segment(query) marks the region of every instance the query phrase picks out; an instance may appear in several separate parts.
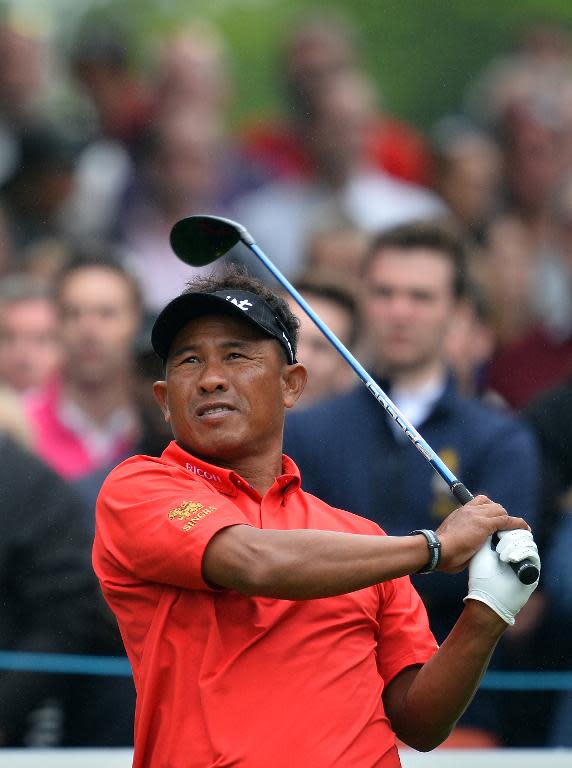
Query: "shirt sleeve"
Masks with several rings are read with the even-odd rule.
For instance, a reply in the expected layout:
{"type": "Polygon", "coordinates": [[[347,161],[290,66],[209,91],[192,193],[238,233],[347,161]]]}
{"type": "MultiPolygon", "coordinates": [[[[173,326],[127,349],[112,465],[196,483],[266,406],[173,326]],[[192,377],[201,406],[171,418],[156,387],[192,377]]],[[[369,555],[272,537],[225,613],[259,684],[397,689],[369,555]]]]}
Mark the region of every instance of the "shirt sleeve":
{"type": "Polygon", "coordinates": [[[151,581],[189,589],[209,589],[202,576],[202,560],[206,547],[214,535],[225,527],[238,524],[251,524],[238,507],[227,497],[178,468],[151,461],[127,461],[115,469],[104,483],[98,498],[96,510],[96,534],[93,557],[94,567],[100,579],[112,578],[113,574],[130,575],[138,580],[151,581]]]}
{"type": "Polygon", "coordinates": [[[436,651],[438,646],[429,626],[428,616],[422,600],[407,576],[379,584],[380,595],[378,653],[378,668],[385,686],[405,667],[416,664],[424,664],[436,651]]]}

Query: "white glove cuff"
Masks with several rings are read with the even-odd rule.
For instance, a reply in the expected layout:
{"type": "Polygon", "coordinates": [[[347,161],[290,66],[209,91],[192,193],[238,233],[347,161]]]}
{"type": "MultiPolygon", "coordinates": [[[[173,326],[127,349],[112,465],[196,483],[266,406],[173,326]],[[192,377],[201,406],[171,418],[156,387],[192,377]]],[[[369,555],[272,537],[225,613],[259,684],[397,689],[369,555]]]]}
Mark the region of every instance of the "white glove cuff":
{"type": "Polygon", "coordinates": [[[469,599],[479,601],[487,605],[509,625],[511,626],[515,624],[515,618],[498,603],[492,595],[487,594],[487,593],[477,589],[473,589],[469,593],[463,600],[464,603],[469,599]]]}

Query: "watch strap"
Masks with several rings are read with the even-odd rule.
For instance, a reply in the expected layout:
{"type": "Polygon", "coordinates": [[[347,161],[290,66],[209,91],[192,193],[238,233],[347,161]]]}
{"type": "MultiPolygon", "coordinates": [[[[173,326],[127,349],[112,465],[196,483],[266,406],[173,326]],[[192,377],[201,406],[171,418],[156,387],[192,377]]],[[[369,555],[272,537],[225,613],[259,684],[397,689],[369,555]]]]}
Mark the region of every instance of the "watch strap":
{"type": "Polygon", "coordinates": [[[426,540],[429,552],[429,559],[427,565],[418,571],[419,574],[429,573],[435,570],[439,565],[441,558],[441,543],[435,531],[427,529],[418,529],[410,532],[408,535],[423,535],[426,540]]]}

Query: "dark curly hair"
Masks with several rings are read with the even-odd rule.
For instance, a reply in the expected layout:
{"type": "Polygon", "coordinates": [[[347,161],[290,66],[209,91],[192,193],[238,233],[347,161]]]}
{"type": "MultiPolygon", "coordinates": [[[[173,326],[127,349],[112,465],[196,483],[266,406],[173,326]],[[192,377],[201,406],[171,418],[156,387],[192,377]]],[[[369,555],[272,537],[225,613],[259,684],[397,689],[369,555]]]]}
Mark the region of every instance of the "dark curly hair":
{"type": "Polygon", "coordinates": [[[452,229],[437,222],[425,221],[417,221],[402,225],[399,225],[384,231],[373,238],[370,245],[369,251],[362,266],[363,276],[367,276],[372,265],[383,250],[393,248],[403,251],[414,250],[420,248],[434,250],[445,256],[451,263],[454,275],[452,288],[455,298],[463,298],[467,292],[467,247],[465,241],[452,229]]]}
{"type": "Polygon", "coordinates": [[[197,276],[188,282],[183,294],[200,293],[209,293],[231,289],[248,291],[257,295],[269,305],[285,328],[291,341],[295,357],[297,349],[300,322],[298,318],[291,310],[287,302],[260,280],[249,275],[243,266],[229,263],[222,272],[204,276],[197,276]]]}

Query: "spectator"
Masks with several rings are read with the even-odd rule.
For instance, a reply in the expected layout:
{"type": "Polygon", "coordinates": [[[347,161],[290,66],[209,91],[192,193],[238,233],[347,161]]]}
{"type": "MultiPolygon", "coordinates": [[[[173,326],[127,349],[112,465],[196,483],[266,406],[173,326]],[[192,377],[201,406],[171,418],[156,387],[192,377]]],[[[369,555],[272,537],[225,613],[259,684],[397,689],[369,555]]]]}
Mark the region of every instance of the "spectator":
{"type": "Polygon", "coordinates": [[[467,281],[465,296],[459,301],[452,321],[449,326],[444,344],[445,359],[454,377],[457,390],[463,395],[469,397],[483,397],[488,400],[494,400],[494,394],[485,390],[488,379],[488,369],[495,345],[495,335],[492,323],[490,308],[485,295],[477,283],[467,281]]]}
{"type": "Polygon", "coordinates": [[[469,91],[468,108],[476,122],[484,125],[497,137],[503,158],[504,190],[504,204],[507,212],[520,218],[535,253],[541,254],[543,249],[550,246],[553,233],[553,199],[559,187],[572,170],[572,70],[569,62],[523,53],[494,61],[469,91]]]}
{"type": "Polygon", "coordinates": [[[26,35],[10,24],[4,23],[0,26],[0,52],[2,56],[3,65],[0,80],[0,110],[5,119],[8,115],[11,122],[20,122],[22,114],[29,118],[30,107],[34,102],[40,89],[42,78],[42,70],[40,49],[35,38],[26,35]]]}
{"type": "MultiPolygon", "coordinates": [[[[523,643],[518,635],[508,638],[508,661],[518,660],[517,669],[569,670],[572,645],[569,641],[572,630],[572,604],[568,566],[572,530],[570,508],[570,490],[572,486],[572,378],[568,377],[565,382],[544,392],[527,406],[523,414],[533,430],[540,448],[541,464],[540,480],[541,484],[539,521],[535,533],[546,556],[543,589],[538,608],[540,615],[523,643]]],[[[542,711],[548,711],[552,717],[542,719],[544,742],[549,746],[572,746],[572,735],[570,715],[571,697],[569,691],[553,696],[543,695],[542,711]]],[[[534,744],[527,738],[530,719],[514,718],[513,729],[521,738],[521,743],[525,745],[534,744]]],[[[540,707],[536,713],[531,701],[528,705],[532,717],[538,719],[540,707]]]]}
{"type": "Polygon", "coordinates": [[[550,248],[546,248],[536,266],[534,284],[534,290],[531,300],[535,318],[542,323],[552,336],[563,338],[572,333],[572,308],[571,304],[572,288],[572,175],[566,180],[553,199],[554,232],[550,248]]]}
{"type": "MultiPolygon", "coordinates": [[[[135,338],[132,353],[134,365],[133,380],[134,402],[140,427],[137,443],[131,448],[130,453],[160,456],[172,437],[169,426],[158,407],[153,394],[153,383],[163,378],[162,362],[151,346],[151,331],[153,316],[146,316],[140,331],[135,338]]],[[[92,515],[90,519],[90,530],[94,531],[95,513],[95,505],[98,493],[105,478],[118,462],[115,458],[110,464],[96,468],[95,470],[75,480],[74,485],[85,502],[92,515]]]]}
{"type": "MultiPolygon", "coordinates": [[[[514,305],[518,313],[518,304],[525,318],[520,333],[500,344],[494,356],[490,371],[490,385],[515,408],[522,408],[545,390],[562,383],[568,376],[572,368],[572,239],[571,234],[572,212],[572,183],[570,179],[560,190],[554,204],[554,225],[551,248],[544,251],[541,259],[528,259],[520,253],[520,264],[514,274],[512,284],[521,287],[514,305]]],[[[497,259],[491,263],[491,284],[501,282],[502,271],[497,259]]],[[[502,307],[504,291],[500,290],[497,302],[502,307]]],[[[505,313],[508,298],[504,294],[505,313]]]]}
{"type": "Polygon", "coordinates": [[[536,61],[557,62],[569,65],[572,60],[572,41],[570,30],[562,22],[546,19],[526,23],[519,31],[516,42],[516,51],[521,54],[535,59],[536,61]]]}
{"type": "Polygon", "coordinates": [[[150,85],[134,70],[130,36],[126,30],[114,23],[87,23],[77,35],[68,54],[67,65],[72,81],[77,84],[84,99],[79,101],[76,119],[84,144],[78,159],[74,181],[74,194],[65,211],[65,229],[74,240],[97,239],[107,240],[115,236],[116,218],[131,180],[136,162],[140,161],[144,146],[144,140],[155,113],[155,105],[150,85]]]}
{"type": "Polygon", "coordinates": [[[331,270],[335,272],[342,272],[358,280],[366,252],[367,236],[364,232],[342,221],[337,226],[324,228],[323,230],[317,229],[310,238],[307,247],[306,259],[309,270],[317,269],[323,271],[331,270]]]}
{"type": "Polygon", "coordinates": [[[214,26],[204,21],[197,21],[191,25],[178,30],[175,34],[167,38],[162,44],[155,84],[159,111],[163,114],[190,107],[204,109],[218,115],[224,115],[233,95],[233,85],[230,74],[229,53],[223,38],[214,26]]]}
{"type": "Polygon", "coordinates": [[[74,239],[61,239],[57,237],[42,239],[19,252],[21,263],[24,268],[23,272],[31,277],[47,284],[52,285],[65,265],[72,259],[75,247],[74,239]]]}
{"type": "Polygon", "coordinates": [[[511,214],[498,216],[491,222],[486,233],[482,251],[472,264],[476,278],[480,283],[490,304],[493,325],[499,347],[508,344],[524,335],[534,323],[535,319],[530,296],[534,293],[534,251],[525,227],[519,217],[511,214]]]}
{"type": "Polygon", "coordinates": [[[170,427],[157,405],[153,392],[153,384],[164,377],[162,362],[151,345],[151,333],[154,316],[147,316],[140,332],[136,338],[133,352],[135,364],[135,386],[136,398],[142,426],[138,452],[145,455],[160,456],[172,438],[170,427]]]}
{"type": "Polygon", "coordinates": [[[509,405],[516,409],[523,409],[536,397],[546,390],[564,380],[572,368],[572,334],[562,339],[552,337],[543,327],[537,326],[524,336],[501,350],[493,358],[489,375],[489,383],[491,388],[507,401],[509,405]]]}
{"type": "Polygon", "coordinates": [[[502,174],[500,151],[493,140],[486,134],[467,120],[461,117],[449,116],[437,122],[433,129],[434,188],[449,208],[456,222],[465,234],[476,242],[482,242],[483,233],[499,203],[502,174]]]}
{"type": "Polygon", "coordinates": [[[26,394],[41,388],[51,379],[58,369],[60,362],[60,348],[57,330],[57,315],[52,293],[45,283],[27,275],[22,274],[5,277],[0,283],[0,382],[19,394],[26,394]]]}
{"type": "Polygon", "coordinates": [[[62,131],[44,123],[35,123],[27,126],[17,139],[17,163],[11,175],[5,180],[0,192],[8,224],[8,236],[16,251],[46,238],[62,237],[66,234],[61,217],[70,198],[74,182],[74,173],[77,156],[77,146],[62,131]]]}
{"type": "MultiPolygon", "coordinates": [[[[550,601],[550,609],[549,619],[542,627],[542,633],[537,633],[537,641],[535,651],[539,647],[546,654],[546,643],[551,651],[550,667],[569,671],[572,651],[572,592],[568,567],[570,559],[570,547],[572,543],[572,513],[569,500],[552,532],[552,547],[548,550],[545,589],[550,601]],[[548,644],[546,633],[548,629],[548,644]]],[[[572,691],[561,691],[557,698],[547,739],[547,747],[572,747],[572,691]]],[[[554,393],[553,405],[565,405],[567,409],[564,414],[558,412],[557,419],[563,414],[566,421],[570,421],[570,388],[568,384],[566,395],[563,390],[554,393]]],[[[554,418],[556,412],[550,403],[547,410],[551,413],[544,426],[545,438],[554,433],[554,418]]],[[[569,446],[570,434],[568,429],[566,435],[569,446]]],[[[556,441],[560,441],[560,435],[556,435],[556,441]]],[[[569,453],[568,446],[565,453],[569,453]]]]}
{"type": "Polygon", "coordinates": [[[529,101],[517,102],[506,109],[501,130],[508,206],[518,214],[527,228],[530,237],[538,251],[550,243],[552,232],[552,200],[569,169],[562,162],[561,151],[564,140],[565,128],[562,115],[554,104],[544,101],[557,98],[553,90],[546,94],[533,94],[529,101]]]}
{"type": "Polygon", "coordinates": [[[12,133],[19,134],[23,127],[45,114],[47,105],[47,87],[50,81],[50,52],[45,40],[39,35],[32,33],[30,29],[3,18],[0,24],[0,58],[2,65],[0,76],[0,179],[4,177],[5,163],[14,159],[10,153],[12,133]]]}
{"type": "Polygon", "coordinates": [[[374,115],[373,90],[366,77],[355,72],[343,72],[329,79],[317,97],[315,108],[306,121],[305,134],[306,148],[312,161],[315,176],[310,179],[286,179],[267,186],[238,201],[233,209],[233,217],[245,225],[264,248],[268,247],[278,268],[291,278],[297,278],[305,269],[304,256],[308,244],[316,229],[343,221],[356,228],[371,231],[419,218],[429,218],[443,215],[447,209],[437,197],[423,188],[400,181],[373,167],[368,159],[366,149],[374,115]]]}
{"type": "MultiPolygon", "coordinates": [[[[530,433],[510,415],[459,394],[445,363],[445,339],[458,302],[465,292],[465,259],[461,242],[446,231],[431,225],[408,225],[382,234],[374,240],[365,267],[364,321],[372,339],[373,371],[381,378],[393,401],[457,476],[474,492],[488,491],[509,509],[518,510],[534,525],[536,509],[536,450],[530,433]]],[[[456,506],[448,488],[409,442],[366,389],[360,386],[345,395],[288,418],[285,449],[301,467],[308,491],[326,499],[329,503],[373,519],[384,519],[389,534],[401,535],[413,527],[432,528],[456,506]]],[[[463,579],[444,583],[440,578],[427,581],[417,576],[416,585],[434,617],[433,630],[439,640],[447,636],[464,589],[463,579]]],[[[472,731],[459,731],[453,743],[492,744],[500,737],[493,705],[481,693],[460,723],[472,731]]]]}
{"type": "Polygon", "coordinates": [[[572,483],[572,379],[570,375],[567,380],[556,387],[551,388],[532,401],[522,413],[533,429],[538,441],[542,460],[541,483],[541,526],[537,532],[542,546],[548,547],[559,520],[566,515],[569,507],[569,493],[572,483]]]}
{"type": "MultiPolygon", "coordinates": [[[[76,746],[86,745],[99,746],[127,746],[133,744],[133,715],[135,707],[134,685],[129,677],[89,678],[83,684],[89,687],[91,704],[86,707],[78,689],[78,703],[80,714],[73,726],[76,746]]],[[[136,337],[131,351],[134,362],[133,400],[140,426],[137,442],[132,445],[127,453],[159,456],[172,437],[169,426],[165,421],[153,395],[153,383],[163,377],[162,362],[152,348],[150,339],[151,319],[147,318],[140,332],[136,337]]],[[[73,485],[85,504],[86,509],[85,528],[93,536],[95,529],[95,502],[104,479],[118,462],[122,455],[74,480],[73,485]]],[[[92,649],[92,653],[119,655],[124,655],[124,648],[114,619],[106,606],[102,606],[105,631],[99,640],[99,644],[92,649]]]]}
{"type": "Polygon", "coordinates": [[[154,108],[149,86],[134,73],[128,47],[128,34],[126,30],[109,25],[90,25],[79,36],[70,55],[71,70],[89,98],[97,116],[99,133],[105,137],[120,142],[133,153],[137,153],[140,140],[150,124],[154,108]]]}
{"type": "MultiPolygon", "coordinates": [[[[0,648],[4,651],[32,653],[85,653],[90,647],[97,630],[95,607],[97,602],[90,562],[90,540],[83,522],[83,511],[79,499],[59,477],[5,434],[0,434],[0,516],[3,532],[0,542],[0,587],[3,597],[0,603],[0,648]]],[[[35,672],[1,670],[0,675],[0,747],[24,746],[47,747],[64,743],[70,735],[67,731],[70,700],[66,676],[35,672]]]]}
{"type": "MultiPolygon", "coordinates": [[[[328,88],[330,80],[341,74],[354,72],[360,77],[363,72],[358,54],[362,44],[350,22],[328,8],[328,12],[310,14],[300,19],[287,36],[279,64],[282,89],[286,100],[285,119],[273,121],[258,121],[245,130],[244,144],[248,154],[265,165],[275,176],[282,178],[294,175],[312,176],[315,172],[306,137],[308,115],[315,111],[322,90],[328,88]]],[[[372,124],[365,150],[372,167],[407,181],[422,184],[428,183],[430,163],[429,153],[424,141],[410,126],[392,116],[377,112],[372,117],[372,124]]]]}
{"type": "Polygon", "coordinates": [[[474,116],[486,117],[490,128],[496,131],[503,155],[504,175],[504,212],[488,237],[489,243],[497,242],[489,251],[489,280],[493,311],[499,322],[499,347],[491,369],[491,385],[514,407],[521,408],[544,389],[561,381],[568,373],[572,356],[570,332],[561,325],[564,315],[569,314],[568,277],[561,279],[559,205],[555,205],[572,171],[572,73],[569,56],[564,52],[563,37],[551,52],[531,39],[522,41],[517,55],[493,62],[472,90],[472,108],[474,116]],[[498,236],[501,229],[509,236],[512,244],[507,246],[504,235],[498,236]]]}
{"type": "Polygon", "coordinates": [[[119,222],[121,239],[127,251],[127,262],[140,281],[146,306],[151,311],[156,311],[179,292],[193,272],[175,257],[169,245],[169,232],[176,219],[196,213],[226,214],[229,203],[238,192],[236,185],[249,189],[252,182],[243,174],[244,165],[225,135],[221,118],[211,110],[188,107],[160,116],[155,122],[148,138],[149,143],[147,156],[141,168],[119,222]]]}
{"type": "Polygon", "coordinates": [[[17,442],[25,448],[30,450],[31,442],[31,431],[27,421],[21,398],[9,388],[0,384],[0,431],[13,440],[17,442]]]}
{"type": "MultiPolygon", "coordinates": [[[[326,325],[350,351],[354,351],[360,339],[361,323],[360,296],[356,286],[340,274],[335,274],[316,271],[307,273],[296,285],[297,290],[326,325]]],[[[299,403],[302,407],[307,407],[323,399],[348,391],[355,381],[355,375],[349,365],[326,338],[313,321],[291,300],[289,302],[293,311],[298,311],[300,322],[300,334],[297,357],[308,368],[308,379],[299,403]]]]}
{"type": "Polygon", "coordinates": [[[56,286],[56,300],[60,326],[63,358],[61,375],[49,383],[27,402],[27,414],[34,432],[34,451],[65,478],[72,479],[124,457],[136,443],[139,427],[133,400],[131,347],[141,320],[141,299],[138,285],[132,276],[116,261],[89,255],[69,264],[62,272],[56,286]]]}
{"type": "Polygon", "coordinates": [[[13,245],[10,239],[9,224],[5,210],[0,205],[0,276],[2,276],[9,272],[14,265],[13,245]]]}

